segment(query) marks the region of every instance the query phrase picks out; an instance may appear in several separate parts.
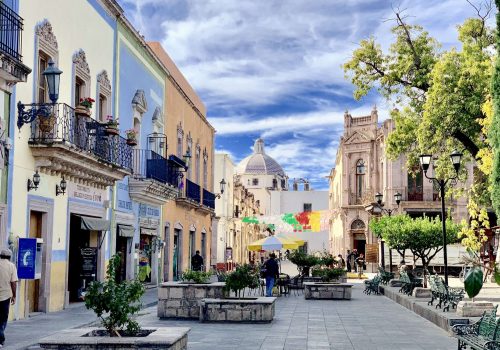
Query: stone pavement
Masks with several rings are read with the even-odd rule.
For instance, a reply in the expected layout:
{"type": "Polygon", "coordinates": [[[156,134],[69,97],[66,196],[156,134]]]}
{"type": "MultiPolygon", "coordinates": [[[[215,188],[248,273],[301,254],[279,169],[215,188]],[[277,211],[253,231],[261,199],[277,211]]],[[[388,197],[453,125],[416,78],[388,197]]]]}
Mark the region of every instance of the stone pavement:
{"type": "Polygon", "coordinates": [[[269,324],[233,324],[201,323],[194,321],[159,320],[156,316],[156,308],[144,309],[139,319],[141,325],[145,327],[166,326],[191,327],[188,337],[188,350],[207,349],[227,350],[232,349],[242,350],[259,349],[263,350],[282,349],[298,350],[307,349],[334,349],[393,350],[430,349],[435,350],[456,349],[457,340],[436,326],[383,296],[367,296],[362,293],[363,285],[357,282],[353,288],[352,301],[337,301],[305,300],[303,295],[277,298],[275,320],[269,324]]]}
{"type": "MultiPolygon", "coordinates": [[[[97,319],[93,311],[87,310],[83,303],[73,304],[67,309],[57,312],[39,314],[33,317],[8,323],[6,331],[6,339],[5,346],[1,349],[23,349],[27,348],[38,349],[38,346],[31,346],[38,343],[39,339],[57,332],[64,329],[75,328],[94,323],[97,319]]],[[[143,307],[147,308],[157,304],[157,288],[147,289],[142,299],[143,307]]]]}

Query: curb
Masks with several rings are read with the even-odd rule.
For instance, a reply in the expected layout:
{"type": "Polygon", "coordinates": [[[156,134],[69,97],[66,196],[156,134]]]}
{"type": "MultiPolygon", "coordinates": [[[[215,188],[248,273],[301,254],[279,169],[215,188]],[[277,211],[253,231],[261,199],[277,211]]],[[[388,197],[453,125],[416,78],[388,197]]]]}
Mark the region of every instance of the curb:
{"type": "Polygon", "coordinates": [[[437,309],[433,306],[426,305],[429,298],[420,298],[410,297],[398,292],[398,288],[391,287],[380,285],[379,288],[381,294],[420,316],[433,323],[450,334],[452,326],[456,324],[470,324],[472,320],[468,318],[457,316],[454,311],[443,312],[442,309],[437,309]]]}

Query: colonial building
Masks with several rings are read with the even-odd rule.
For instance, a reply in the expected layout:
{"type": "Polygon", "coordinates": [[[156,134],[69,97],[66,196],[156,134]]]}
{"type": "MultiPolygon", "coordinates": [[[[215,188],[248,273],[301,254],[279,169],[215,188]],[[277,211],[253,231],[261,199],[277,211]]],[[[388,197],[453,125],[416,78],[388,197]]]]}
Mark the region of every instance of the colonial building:
{"type": "Polygon", "coordinates": [[[174,157],[169,156],[173,163],[178,164],[181,169],[186,165],[186,170],[179,179],[179,196],[175,201],[167,202],[163,209],[165,243],[163,273],[164,280],[177,280],[183,271],[191,267],[191,258],[198,249],[204,259],[206,270],[209,266],[212,229],[212,217],[215,211],[215,196],[213,192],[214,138],[215,130],[206,118],[206,107],[168,55],[163,49],[159,43],[148,43],[168,72],[165,82],[165,126],[164,131],[168,150],[174,157]],[[185,164],[182,159],[187,160],[185,164]]]}
{"type": "Polygon", "coordinates": [[[212,241],[212,264],[219,268],[224,265],[226,269],[231,269],[235,264],[248,263],[252,261],[260,261],[260,253],[255,253],[249,254],[246,248],[248,244],[259,239],[264,237],[261,226],[251,223],[243,222],[241,219],[247,216],[259,216],[261,213],[260,203],[250,191],[246,189],[241,180],[240,176],[235,174],[235,165],[228,154],[215,154],[215,167],[214,186],[219,186],[223,179],[225,183],[225,190],[216,200],[216,207],[213,236],[212,241]]]}
{"type": "MultiPolygon", "coordinates": [[[[431,183],[425,179],[418,168],[408,172],[404,155],[395,160],[389,159],[386,154],[386,138],[393,129],[393,121],[389,119],[379,125],[377,111],[375,107],[369,116],[352,117],[347,111],[344,116],[344,131],[340,141],[335,162],[335,167],[331,170],[329,204],[332,214],[330,225],[330,250],[336,254],[340,253],[345,256],[348,250],[356,249],[364,253],[367,244],[379,244],[378,239],[370,232],[368,225],[371,215],[365,208],[375,202],[375,194],[379,192],[383,195],[384,209],[396,209],[393,213],[401,213],[405,212],[414,217],[425,215],[431,217],[440,215],[441,206],[438,194],[431,183]],[[402,200],[398,208],[393,195],[399,192],[402,196],[402,200]]],[[[464,198],[448,200],[446,205],[451,211],[453,220],[459,221],[467,216],[466,202],[464,198]]],[[[399,259],[394,255],[395,263],[399,263],[399,259]]],[[[471,166],[467,165],[471,174],[471,166]]],[[[440,257],[436,257],[435,261],[439,261],[440,257]]],[[[387,257],[384,262],[389,263],[387,257]]]]}

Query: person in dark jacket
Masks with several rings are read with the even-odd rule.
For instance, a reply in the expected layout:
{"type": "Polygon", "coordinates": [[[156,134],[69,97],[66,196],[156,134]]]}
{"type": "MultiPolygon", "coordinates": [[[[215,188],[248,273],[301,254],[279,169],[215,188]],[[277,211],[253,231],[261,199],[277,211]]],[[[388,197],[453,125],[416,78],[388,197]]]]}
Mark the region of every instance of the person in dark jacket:
{"type": "Polygon", "coordinates": [[[203,262],[203,257],[201,256],[199,251],[197,250],[195,254],[192,258],[191,260],[192,270],[195,271],[200,271],[202,270],[203,262]]]}
{"type": "Polygon", "coordinates": [[[276,280],[279,276],[279,267],[277,261],[275,260],[276,256],[274,253],[271,253],[269,259],[265,262],[264,267],[265,271],[264,274],[266,281],[266,294],[267,298],[272,296],[272,290],[276,280]]]}

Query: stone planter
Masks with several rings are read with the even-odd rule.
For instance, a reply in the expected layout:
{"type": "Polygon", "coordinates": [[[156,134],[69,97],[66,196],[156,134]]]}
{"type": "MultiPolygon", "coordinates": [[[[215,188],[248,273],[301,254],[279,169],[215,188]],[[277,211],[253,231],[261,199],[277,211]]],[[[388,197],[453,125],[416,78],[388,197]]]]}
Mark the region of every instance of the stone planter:
{"type": "MultiPolygon", "coordinates": [[[[322,277],[311,277],[307,276],[309,277],[304,277],[303,281],[304,283],[309,282],[323,282],[321,278],[322,277]]],[[[345,274],[336,279],[329,282],[347,283],[347,274],[345,274]]]]}
{"type": "Polygon", "coordinates": [[[457,310],[456,311],[457,315],[464,317],[481,317],[485,311],[490,311],[495,308],[492,302],[480,301],[474,301],[476,302],[468,301],[460,301],[457,306],[457,310]]]}
{"type": "Polygon", "coordinates": [[[90,109],[82,105],[77,105],[74,110],[75,115],[79,116],[83,116],[90,117],[91,113],[90,109]]]}
{"type": "Polygon", "coordinates": [[[351,300],[351,292],[352,284],[342,283],[334,283],[312,282],[304,283],[304,296],[306,300],[311,299],[336,299],[351,300]]]}
{"type": "Polygon", "coordinates": [[[132,146],[136,146],[137,144],[137,140],[133,138],[127,138],[126,142],[128,146],[129,145],[132,146]]]}
{"type": "Polygon", "coordinates": [[[200,315],[199,320],[202,322],[229,322],[252,323],[267,323],[272,321],[275,313],[275,297],[257,297],[259,298],[235,299],[211,299],[209,298],[201,300],[200,307],[200,315]]]}
{"type": "Polygon", "coordinates": [[[183,327],[168,327],[161,327],[154,329],[142,329],[147,332],[153,331],[147,335],[140,337],[116,337],[102,336],[103,329],[93,328],[67,329],[40,340],[40,347],[44,349],[52,349],[65,350],[70,349],[74,350],[109,349],[121,350],[126,349],[162,349],[183,350],[187,349],[187,334],[190,329],[183,327]]]}
{"type": "Polygon", "coordinates": [[[105,132],[108,136],[112,136],[119,135],[119,131],[118,128],[114,127],[108,127],[110,126],[104,128],[105,132]]]}
{"type": "Polygon", "coordinates": [[[223,289],[225,286],[225,282],[219,282],[204,284],[200,284],[177,282],[164,282],[158,288],[158,307],[157,314],[159,318],[171,318],[194,319],[199,319],[200,315],[200,303],[202,299],[209,298],[223,298],[224,294],[223,289]]]}

